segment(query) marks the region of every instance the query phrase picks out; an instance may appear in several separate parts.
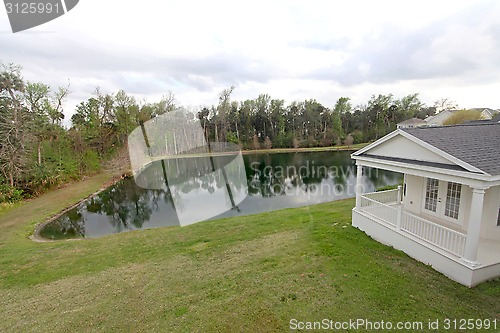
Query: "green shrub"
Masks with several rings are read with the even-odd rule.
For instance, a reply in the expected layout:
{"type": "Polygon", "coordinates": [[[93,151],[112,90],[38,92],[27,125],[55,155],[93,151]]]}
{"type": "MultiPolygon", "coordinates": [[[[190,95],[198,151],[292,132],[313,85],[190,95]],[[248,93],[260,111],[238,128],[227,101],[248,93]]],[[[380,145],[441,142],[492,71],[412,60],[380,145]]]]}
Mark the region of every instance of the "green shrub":
{"type": "Polygon", "coordinates": [[[356,130],[351,133],[351,134],[353,138],[353,142],[354,144],[363,143],[364,141],[363,136],[363,132],[359,130],[356,130]]]}
{"type": "Polygon", "coordinates": [[[229,143],[238,144],[239,142],[238,138],[235,132],[229,131],[226,135],[226,141],[229,143]]]}
{"type": "Polygon", "coordinates": [[[95,151],[88,149],[85,152],[81,161],[81,170],[85,170],[86,173],[94,173],[100,170],[101,166],[100,160],[98,155],[95,151]]]}
{"type": "Polygon", "coordinates": [[[452,125],[461,124],[465,122],[475,120],[479,120],[483,119],[482,112],[478,110],[460,110],[455,112],[448,118],[443,122],[443,125],[452,125]]]}
{"type": "Polygon", "coordinates": [[[19,201],[23,199],[23,190],[21,190],[4,183],[0,183],[0,203],[8,202],[9,203],[13,203],[19,201]]]}

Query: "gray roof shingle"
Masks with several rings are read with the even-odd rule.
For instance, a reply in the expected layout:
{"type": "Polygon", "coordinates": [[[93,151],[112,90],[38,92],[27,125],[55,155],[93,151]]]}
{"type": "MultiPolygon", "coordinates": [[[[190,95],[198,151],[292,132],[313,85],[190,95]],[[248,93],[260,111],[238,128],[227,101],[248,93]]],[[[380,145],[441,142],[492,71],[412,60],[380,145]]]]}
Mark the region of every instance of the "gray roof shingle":
{"type": "Polygon", "coordinates": [[[471,123],[462,125],[431,127],[405,128],[401,130],[471,165],[493,176],[500,175],[500,123],[471,123]]]}
{"type": "Polygon", "coordinates": [[[458,171],[468,171],[461,166],[455,165],[424,161],[410,159],[394,157],[376,155],[363,153],[359,156],[374,158],[377,159],[403,163],[420,165],[446,169],[458,171]]]}

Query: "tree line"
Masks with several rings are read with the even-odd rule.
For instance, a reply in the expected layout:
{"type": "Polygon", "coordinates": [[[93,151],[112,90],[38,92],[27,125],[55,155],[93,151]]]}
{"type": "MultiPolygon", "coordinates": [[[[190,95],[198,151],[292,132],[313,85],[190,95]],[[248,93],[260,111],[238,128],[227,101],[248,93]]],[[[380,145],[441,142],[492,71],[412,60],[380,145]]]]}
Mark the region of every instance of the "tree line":
{"type": "MultiPolygon", "coordinates": [[[[112,94],[105,94],[97,88],[89,98],[77,105],[71,118],[71,127],[64,127],[63,103],[70,92],[70,86],[53,89],[44,83],[24,81],[20,65],[1,65],[0,74],[0,202],[18,200],[24,197],[34,196],[52,187],[98,172],[105,161],[109,160],[118,150],[126,145],[128,136],[138,125],[163,114],[183,107],[176,105],[173,93],[169,92],[156,102],[139,101],[122,90],[112,94]]],[[[391,95],[373,95],[367,103],[353,106],[349,97],[340,97],[331,109],[312,99],[288,103],[265,94],[253,99],[238,101],[230,99],[235,87],[231,87],[220,92],[217,104],[186,111],[199,119],[209,141],[237,143],[243,149],[283,148],[329,146],[367,142],[377,139],[395,129],[397,123],[412,117],[424,118],[442,109],[455,107],[448,100],[442,100],[431,106],[425,106],[416,93],[398,99],[391,95]]]]}

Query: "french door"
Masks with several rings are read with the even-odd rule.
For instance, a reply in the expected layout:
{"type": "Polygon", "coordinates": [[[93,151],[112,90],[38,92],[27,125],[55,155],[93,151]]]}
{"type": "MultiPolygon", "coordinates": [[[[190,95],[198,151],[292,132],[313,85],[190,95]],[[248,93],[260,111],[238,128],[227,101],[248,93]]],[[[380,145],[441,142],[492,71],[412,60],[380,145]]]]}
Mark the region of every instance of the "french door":
{"type": "Polygon", "coordinates": [[[423,206],[424,212],[435,216],[442,219],[457,223],[461,223],[461,206],[462,188],[461,184],[443,181],[431,178],[426,178],[424,185],[424,191],[423,206]]]}

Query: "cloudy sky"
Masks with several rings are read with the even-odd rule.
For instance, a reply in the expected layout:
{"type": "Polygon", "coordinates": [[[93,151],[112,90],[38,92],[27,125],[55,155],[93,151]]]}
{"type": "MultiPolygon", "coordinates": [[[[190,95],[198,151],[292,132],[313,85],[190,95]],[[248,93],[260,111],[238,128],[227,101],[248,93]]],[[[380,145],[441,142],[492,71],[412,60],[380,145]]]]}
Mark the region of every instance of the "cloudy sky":
{"type": "Polygon", "coordinates": [[[500,1],[380,1],[281,1],[277,0],[227,1],[172,1],[80,0],[79,4],[65,15],[41,26],[14,35],[11,31],[5,8],[0,8],[0,62],[21,64],[25,80],[43,82],[55,87],[71,83],[71,95],[64,110],[69,116],[77,103],[90,97],[97,85],[106,93],[114,93],[120,89],[141,99],[153,102],[170,90],[174,93],[178,104],[195,107],[216,104],[219,91],[234,85],[233,99],[240,100],[254,98],[263,93],[289,101],[313,98],[331,108],[340,96],[350,97],[354,105],[365,102],[374,94],[392,94],[398,97],[418,92],[423,102],[432,105],[437,99],[448,98],[457,102],[460,107],[483,107],[500,108],[500,1]]]}

